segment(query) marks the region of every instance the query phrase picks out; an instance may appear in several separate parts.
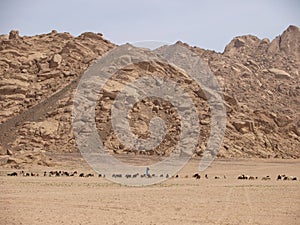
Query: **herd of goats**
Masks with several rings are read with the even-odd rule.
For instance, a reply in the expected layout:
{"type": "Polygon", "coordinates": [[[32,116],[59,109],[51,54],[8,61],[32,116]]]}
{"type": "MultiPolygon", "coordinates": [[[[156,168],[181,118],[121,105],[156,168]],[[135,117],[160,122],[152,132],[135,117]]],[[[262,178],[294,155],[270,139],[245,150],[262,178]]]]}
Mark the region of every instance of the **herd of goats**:
{"type": "MultiPolygon", "coordinates": [[[[96,176],[92,173],[79,173],[76,171],[72,172],[62,171],[54,171],[46,172],[46,171],[40,176],[58,177],[72,177],[76,176],[81,177],[93,177],[96,176]]],[[[135,174],[125,174],[124,176],[121,174],[112,174],[112,178],[116,178],[115,179],[124,177],[127,178],[148,178],[157,177],[157,175],[153,174],[141,174],[137,173],[135,174]]],[[[21,172],[16,172],[8,173],[7,176],[21,176],[30,177],[28,176],[34,177],[39,176],[41,175],[38,173],[29,172],[19,171],[21,172]]],[[[282,175],[278,175],[276,180],[291,180],[296,181],[298,177],[292,176],[282,175]]],[[[243,174],[238,176],[237,175],[237,179],[242,180],[256,180],[259,178],[257,177],[251,176],[243,174]]],[[[158,176],[161,178],[165,177],[166,178],[179,178],[179,175],[171,176],[168,175],[170,174],[163,175],[165,174],[162,174],[158,176]]],[[[198,180],[202,177],[199,173],[195,173],[192,177],[198,180]]],[[[226,179],[226,178],[225,174],[224,176],[214,176],[211,178],[216,179],[226,179]]],[[[271,176],[265,176],[260,179],[263,180],[271,180],[271,176]]],[[[98,174],[98,177],[102,177],[105,178],[105,174],[98,174]]],[[[208,174],[205,174],[203,178],[208,179],[208,174]]],[[[184,178],[188,178],[188,175],[185,175],[184,178]]]]}

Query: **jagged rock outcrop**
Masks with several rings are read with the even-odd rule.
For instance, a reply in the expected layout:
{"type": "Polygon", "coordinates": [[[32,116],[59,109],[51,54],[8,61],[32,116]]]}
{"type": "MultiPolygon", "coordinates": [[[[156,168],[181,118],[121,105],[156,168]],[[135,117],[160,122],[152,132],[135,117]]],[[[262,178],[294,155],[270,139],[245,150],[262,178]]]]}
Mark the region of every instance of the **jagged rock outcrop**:
{"type": "Polygon", "coordinates": [[[282,34],[274,39],[271,43],[268,49],[269,53],[276,54],[280,53],[284,53],[288,56],[294,56],[299,58],[300,56],[300,45],[299,41],[300,37],[300,30],[297,26],[290,25],[282,34]]]}

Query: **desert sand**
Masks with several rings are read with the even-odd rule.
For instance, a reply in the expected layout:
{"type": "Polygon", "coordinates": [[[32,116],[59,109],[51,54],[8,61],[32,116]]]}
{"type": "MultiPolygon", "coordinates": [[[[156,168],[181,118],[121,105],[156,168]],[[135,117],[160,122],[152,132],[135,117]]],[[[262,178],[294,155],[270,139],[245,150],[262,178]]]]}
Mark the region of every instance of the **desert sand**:
{"type": "MultiPolygon", "coordinates": [[[[27,169],[39,173],[40,177],[12,177],[6,176],[7,171],[2,170],[0,178],[0,218],[1,224],[225,224],[267,224],[298,224],[300,219],[300,203],[299,160],[215,160],[210,167],[201,174],[201,179],[197,180],[191,176],[197,171],[198,161],[192,159],[178,174],[179,178],[171,178],[165,182],[150,186],[138,187],[130,187],[117,184],[97,176],[87,178],[77,177],[42,177],[44,167],[33,167],[27,169]],[[277,174],[283,174],[297,176],[298,181],[276,181],[277,174]],[[259,177],[254,180],[238,180],[237,176],[243,173],[259,177]],[[269,175],[272,179],[268,181],[261,180],[262,177],[269,175]],[[213,179],[218,175],[221,179],[213,179]],[[203,178],[208,173],[208,179],[203,178]]],[[[56,169],[74,170],[77,163],[69,163],[63,169],[61,164],[56,169]]],[[[78,170],[91,172],[88,166],[83,162],[78,170]]]]}

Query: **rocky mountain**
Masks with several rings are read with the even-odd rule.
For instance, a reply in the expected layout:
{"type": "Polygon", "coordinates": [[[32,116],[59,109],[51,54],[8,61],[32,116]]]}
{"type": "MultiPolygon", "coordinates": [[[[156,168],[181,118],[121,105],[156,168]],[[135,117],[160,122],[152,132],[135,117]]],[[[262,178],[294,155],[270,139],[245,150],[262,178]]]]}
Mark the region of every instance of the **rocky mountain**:
{"type": "MultiPolygon", "coordinates": [[[[58,33],[54,31],[48,34],[33,36],[20,36],[18,31],[11,31],[9,35],[0,35],[0,165],[10,167],[21,167],[28,163],[36,163],[44,165],[51,165],[46,153],[77,152],[71,121],[71,115],[75,90],[84,71],[97,59],[117,46],[103,38],[102,34],[86,32],[75,38],[68,33],[58,33]]],[[[227,128],[223,144],[218,156],[228,158],[258,157],[263,158],[300,158],[300,152],[300,28],[290,25],[282,34],[271,41],[249,35],[236,37],[227,45],[223,53],[206,50],[180,42],[176,43],[189,49],[200,56],[207,63],[217,79],[223,91],[227,112],[227,128]]],[[[116,137],[111,126],[110,115],[110,107],[118,91],[128,83],[143,74],[158,74],[172,78],[185,89],[189,91],[198,108],[201,131],[201,137],[195,155],[202,156],[210,131],[210,110],[204,96],[195,91],[197,88],[187,74],[171,65],[154,62],[134,64],[122,69],[115,74],[99,95],[98,105],[96,109],[96,121],[99,134],[112,154],[139,153],[123,145],[116,137]]],[[[157,99],[145,99],[134,106],[131,113],[128,117],[134,134],[143,139],[149,134],[149,122],[154,115],[167,120],[168,132],[163,143],[149,153],[157,155],[168,155],[176,145],[180,131],[180,121],[171,104],[157,99]]]]}

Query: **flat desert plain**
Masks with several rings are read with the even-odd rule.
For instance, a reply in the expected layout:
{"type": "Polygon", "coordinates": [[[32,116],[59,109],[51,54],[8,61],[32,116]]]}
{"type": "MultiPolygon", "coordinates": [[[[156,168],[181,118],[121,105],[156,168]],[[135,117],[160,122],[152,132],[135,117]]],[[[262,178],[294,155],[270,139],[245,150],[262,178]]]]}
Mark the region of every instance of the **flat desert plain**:
{"type": "MultiPolygon", "coordinates": [[[[191,176],[198,171],[198,160],[191,160],[178,174],[179,178],[171,178],[165,182],[150,186],[136,187],[123,186],[99,177],[47,177],[42,176],[44,170],[53,170],[53,168],[33,167],[27,169],[40,172],[40,177],[25,177],[21,176],[13,177],[6,176],[7,170],[2,169],[0,179],[0,224],[114,224],[210,224],[237,225],[248,224],[277,225],[288,224],[295,225],[300,224],[300,160],[215,160],[208,169],[201,173],[201,179],[197,180],[191,176]],[[283,174],[297,176],[298,181],[276,181],[277,174],[283,174]],[[245,173],[259,178],[254,180],[238,180],[237,175],[245,173]],[[271,176],[271,180],[261,180],[262,176],[271,176]],[[208,179],[203,178],[208,173],[208,179]],[[220,179],[213,178],[220,175],[220,179]]],[[[83,160],[81,165],[69,163],[65,165],[57,165],[55,169],[70,170],[90,170],[83,160]]]]}

